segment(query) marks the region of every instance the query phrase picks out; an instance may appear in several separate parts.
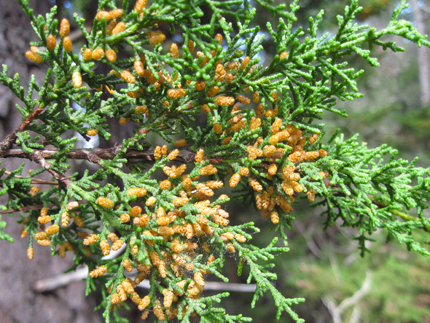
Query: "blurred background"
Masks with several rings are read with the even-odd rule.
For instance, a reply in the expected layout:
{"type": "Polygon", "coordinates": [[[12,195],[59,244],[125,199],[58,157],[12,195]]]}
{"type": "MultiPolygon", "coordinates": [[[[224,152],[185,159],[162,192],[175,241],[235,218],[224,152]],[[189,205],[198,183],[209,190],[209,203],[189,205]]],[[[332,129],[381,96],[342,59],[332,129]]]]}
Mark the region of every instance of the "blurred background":
{"type": "MultiPolygon", "coordinates": [[[[289,233],[290,252],[275,258],[278,279],[275,284],[285,296],[306,298],[306,302],[292,308],[307,322],[316,323],[332,322],[337,323],[379,322],[384,323],[430,323],[430,264],[429,259],[408,251],[396,242],[386,244],[384,232],[377,232],[373,237],[376,241],[367,245],[372,252],[361,259],[354,239],[355,231],[337,224],[324,232],[320,215],[321,209],[310,209],[306,200],[295,206],[294,230],[289,233]]],[[[405,53],[394,53],[377,48],[372,53],[380,60],[381,68],[372,68],[360,57],[351,57],[350,66],[367,71],[359,80],[359,90],[365,97],[349,102],[339,102],[338,108],[346,110],[349,115],[347,119],[327,113],[324,121],[329,136],[339,128],[348,137],[360,132],[361,139],[373,147],[386,143],[398,149],[400,157],[409,160],[420,155],[419,166],[428,167],[430,160],[428,137],[430,133],[430,55],[428,50],[403,40],[392,38],[405,49],[405,53]]],[[[36,280],[59,275],[73,264],[71,258],[51,257],[48,249],[35,245],[35,258],[31,262],[25,257],[29,239],[19,239],[20,226],[13,223],[16,219],[2,216],[10,224],[6,230],[17,239],[13,245],[2,242],[0,248],[0,323],[55,322],[88,323],[102,322],[101,314],[93,311],[101,296],[93,292],[88,298],[84,297],[84,283],[78,281],[52,291],[40,293],[31,289],[36,280]]],[[[42,80],[47,66],[31,64],[23,55],[36,36],[16,0],[0,0],[0,63],[9,65],[9,76],[19,72],[23,86],[28,83],[30,75],[35,74],[37,79],[42,80]]],[[[58,6],[58,20],[67,17],[71,21],[74,38],[74,49],[77,53],[83,44],[77,26],[73,24],[72,14],[76,12],[85,17],[90,25],[96,13],[97,0],[32,0],[29,5],[38,13],[46,13],[53,4],[58,6]]],[[[254,309],[250,308],[252,293],[232,292],[230,297],[222,303],[230,314],[242,313],[254,318],[252,322],[263,323],[275,322],[276,308],[271,297],[260,299],[254,309]]],[[[324,8],[325,18],[320,30],[321,35],[325,32],[335,33],[337,26],[336,15],[343,13],[348,0],[302,0],[297,25],[307,27],[309,18],[324,8]]],[[[399,4],[399,0],[360,0],[363,10],[357,17],[357,23],[382,28],[388,24],[392,12],[399,4]]],[[[271,242],[271,222],[264,218],[253,208],[246,207],[237,199],[228,208],[233,223],[240,223],[253,219],[263,233],[254,235],[253,243],[262,246],[271,242]]],[[[20,124],[21,117],[13,106],[18,102],[7,89],[0,85],[0,138],[3,138],[20,124]]],[[[427,34],[430,11],[430,0],[410,0],[411,7],[402,13],[402,19],[411,20],[420,33],[427,34]]],[[[91,147],[112,145],[133,134],[131,127],[120,127],[115,119],[110,124],[112,136],[109,142],[96,139],[89,143],[79,143],[91,147]]],[[[231,257],[224,272],[232,283],[246,283],[246,269],[241,277],[236,276],[236,259],[231,257]]],[[[255,23],[264,27],[269,20],[276,26],[277,19],[258,9],[255,23]]],[[[273,43],[266,41],[260,56],[263,62],[270,62],[274,51],[273,43]]],[[[138,311],[132,307],[132,311],[126,314],[132,322],[141,321],[138,311]]],[[[86,162],[75,163],[74,172],[94,167],[86,162]]],[[[17,163],[12,160],[2,160],[2,167],[11,170],[17,163]]],[[[293,322],[286,313],[278,322],[293,322]]],[[[168,49],[173,38],[170,34],[163,46],[168,49]]],[[[106,67],[98,66],[97,73],[107,73],[106,67]]],[[[181,47],[181,37],[174,36],[173,40],[181,47]]],[[[275,0],[275,5],[286,1],[275,0]]],[[[29,162],[24,171],[32,167],[29,162]]],[[[154,144],[158,138],[151,137],[154,144]]]]}

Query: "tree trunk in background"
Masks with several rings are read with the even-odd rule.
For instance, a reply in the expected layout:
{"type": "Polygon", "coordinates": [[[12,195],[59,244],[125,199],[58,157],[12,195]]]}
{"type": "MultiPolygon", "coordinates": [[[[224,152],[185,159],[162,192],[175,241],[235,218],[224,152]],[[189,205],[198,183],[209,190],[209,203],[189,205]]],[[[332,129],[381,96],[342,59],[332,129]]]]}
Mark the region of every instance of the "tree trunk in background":
{"type": "MultiPolygon", "coordinates": [[[[0,240],[0,323],[58,322],[73,323],[96,323],[101,322],[101,314],[94,312],[95,300],[84,296],[85,282],[76,282],[49,293],[40,294],[33,291],[31,286],[36,280],[50,277],[61,274],[73,264],[71,253],[64,259],[50,255],[50,248],[34,245],[34,259],[30,261],[26,256],[26,252],[28,245],[28,238],[20,239],[20,226],[15,223],[20,216],[16,213],[13,218],[3,214],[3,220],[8,221],[8,226],[5,230],[15,238],[15,243],[11,244],[0,240]]],[[[0,63],[9,65],[9,78],[16,73],[20,73],[21,85],[27,88],[31,73],[35,75],[37,83],[42,84],[47,65],[41,64],[36,65],[26,59],[25,53],[29,48],[29,41],[37,40],[26,15],[15,0],[0,0],[0,63]]],[[[0,84],[0,140],[13,131],[21,122],[21,116],[14,106],[21,103],[9,90],[0,84]]],[[[30,7],[35,9],[35,14],[45,14],[51,8],[49,0],[31,0],[30,7]]],[[[1,159],[1,167],[9,171],[14,170],[23,160],[1,159]]],[[[38,169],[38,165],[27,162],[22,175],[27,174],[29,168],[38,169]]],[[[4,197],[0,201],[1,205],[5,203],[4,197]]]]}
{"type": "MultiPolygon", "coordinates": [[[[420,90],[421,106],[427,106],[430,102],[430,68],[429,64],[430,54],[430,49],[424,46],[422,46],[418,51],[419,78],[420,86],[420,90]]],[[[413,12],[414,22],[418,31],[424,35],[426,34],[425,21],[421,10],[417,0],[410,0],[413,12]]]]}

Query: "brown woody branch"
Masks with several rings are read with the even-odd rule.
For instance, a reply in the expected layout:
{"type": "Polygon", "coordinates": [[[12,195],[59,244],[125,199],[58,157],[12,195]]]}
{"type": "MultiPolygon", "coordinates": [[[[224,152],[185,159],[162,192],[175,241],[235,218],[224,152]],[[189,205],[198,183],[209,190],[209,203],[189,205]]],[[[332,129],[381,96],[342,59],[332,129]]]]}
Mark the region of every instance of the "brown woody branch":
{"type": "MultiPolygon", "coordinates": [[[[94,163],[100,163],[100,160],[109,160],[114,158],[122,148],[122,145],[109,148],[77,149],[73,149],[68,153],[65,156],[70,159],[83,160],[87,160],[94,163]]],[[[58,153],[58,149],[54,148],[38,149],[33,149],[35,153],[27,153],[17,147],[13,149],[10,149],[3,153],[2,157],[8,158],[13,157],[31,159],[33,154],[37,153],[42,158],[47,159],[51,159],[58,153]]],[[[145,160],[150,161],[154,161],[155,159],[153,151],[144,151],[132,149],[128,149],[128,151],[122,155],[131,162],[135,162],[145,160]]],[[[195,152],[188,149],[182,149],[174,161],[185,163],[191,163],[195,162],[195,152]]],[[[222,158],[210,158],[209,161],[213,164],[218,164],[222,163],[222,158]]]]}
{"type": "Polygon", "coordinates": [[[62,174],[52,169],[51,168],[51,164],[48,163],[42,155],[40,151],[36,150],[32,153],[29,153],[29,159],[39,164],[40,165],[55,177],[57,180],[61,182],[67,187],[71,184],[71,181],[68,179],[62,174]]]}
{"type": "MultiPolygon", "coordinates": [[[[44,180],[35,178],[31,178],[31,184],[43,184],[52,185],[56,185],[59,183],[57,182],[44,180]]],[[[21,176],[15,175],[14,175],[15,178],[23,179],[26,178],[21,176]]],[[[5,175],[9,175],[12,173],[8,171],[5,171],[4,173],[5,175]]]]}
{"type": "Polygon", "coordinates": [[[37,106],[33,113],[26,117],[22,123],[10,134],[2,141],[0,143],[0,157],[4,157],[4,154],[8,152],[9,149],[11,149],[15,142],[17,138],[17,133],[26,130],[30,123],[44,110],[38,106],[37,106]]]}

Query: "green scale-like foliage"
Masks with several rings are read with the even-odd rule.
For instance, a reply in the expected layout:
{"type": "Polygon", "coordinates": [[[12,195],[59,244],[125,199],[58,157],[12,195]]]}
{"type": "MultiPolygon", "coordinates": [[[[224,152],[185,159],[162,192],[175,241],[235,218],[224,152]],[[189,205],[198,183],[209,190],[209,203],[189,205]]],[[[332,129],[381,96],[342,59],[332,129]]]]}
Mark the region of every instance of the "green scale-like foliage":
{"type": "MultiPolygon", "coordinates": [[[[237,254],[239,276],[244,265],[249,267],[248,283],[256,282],[256,289],[252,306],[269,291],[278,307],[277,319],[285,311],[297,322],[303,322],[291,308],[304,299],[284,297],[271,282],[277,278],[271,271],[273,258],[288,251],[286,233],[294,219],[293,201],[306,194],[313,207],[323,206],[326,228],[341,218],[343,225],[358,228],[357,240],[363,255],[367,250],[364,244],[376,230],[386,229],[388,241],[393,238],[424,255],[430,254],[413,236],[415,230],[428,230],[430,223],[424,213],[429,195],[429,169],[417,168],[415,163],[396,158],[397,151],[385,145],[372,149],[357,141],[357,135],[347,141],[339,132],[328,141],[324,136],[323,112],[333,112],[346,117],[346,112],[336,109],[336,100],[352,100],[359,97],[356,80],[363,72],[347,67],[350,55],[358,55],[377,67],[378,60],[369,55],[373,47],[402,51],[394,42],[383,42],[383,35],[395,35],[424,46],[430,45],[409,22],[397,19],[407,5],[404,0],[395,11],[387,28],[380,30],[356,23],[354,19],[361,9],[355,0],[338,19],[338,33],[320,35],[318,27],[323,18],[323,12],[310,19],[307,32],[295,25],[298,0],[286,5],[273,6],[271,1],[257,0],[255,9],[248,0],[216,1],[212,0],[138,1],[134,8],[125,0],[115,26],[123,25],[122,31],[112,30],[112,10],[117,9],[114,0],[99,0],[99,15],[89,32],[84,20],[75,14],[74,19],[86,41],[80,53],[67,47],[67,32],[59,37],[55,6],[47,16],[35,17],[26,0],[17,0],[27,14],[40,41],[26,54],[29,59],[47,65],[45,81],[39,86],[32,77],[26,95],[17,75],[11,79],[4,64],[0,79],[23,103],[16,108],[22,113],[23,124],[0,143],[0,157],[22,157],[36,162],[41,166],[21,178],[23,165],[12,171],[1,170],[1,194],[9,198],[2,212],[20,211],[24,235],[29,235],[29,258],[33,256],[33,241],[50,246],[53,255],[73,251],[75,266],[86,264],[90,271],[87,281],[87,293],[96,288],[96,282],[101,280],[105,321],[122,322],[117,309],[129,297],[143,310],[153,310],[158,320],[190,322],[190,317],[199,316],[201,322],[243,322],[252,320],[241,315],[228,315],[223,308],[213,306],[229,293],[205,297],[201,275],[213,274],[228,283],[222,271],[227,254],[237,254]],[[225,184],[239,188],[232,193],[239,198],[249,198],[273,224],[285,247],[277,246],[278,236],[266,248],[251,245],[251,233],[260,231],[253,222],[230,225],[229,214],[220,207],[231,200],[227,195],[213,192],[225,184]],[[76,138],[65,139],[64,133],[72,129],[87,139],[96,134],[107,139],[111,136],[107,120],[111,117],[134,127],[134,136],[109,149],[75,149],[76,138]],[[66,176],[72,159],[84,159],[99,166],[96,173],[66,176]],[[267,33],[261,33],[262,27],[252,25],[256,10],[266,10],[280,19],[277,27],[267,23],[267,33]],[[270,36],[277,49],[273,60],[266,65],[259,65],[263,39],[270,36]],[[52,176],[49,189],[43,192],[31,185],[42,181],[36,176],[48,171],[52,176]],[[183,43],[176,48],[163,45],[167,33],[182,35],[183,43]],[[150,279],[149,300],[132,288],[145,278],[150,279]],[[168,147],[150,147],[149,134],[162,138],[168,147]],[[106,64],[113,70],[108,75],[98,74],[95,66],[106,64]],[[55,47],[48,47],[53,35],[57,38],[55,47]],[[84,55],[102,50],[101,57],[84,55]],[[129,272],[130,266],[138,270],[139,276],[129,272]],[[139,60],[145,70],[139,70],[135,65],[139,60]],[[173,145],[185,147],[175,152],[173,145]],[[74,110],[74,102],[83,108],[74,110]],[[116,252],[107,258],[110,248],[116,252]],[[41,232],[47,223],[46,234],[41,232]]],[[[0,239],[13,240],[7,233],[0,232],[0,239]]]]}

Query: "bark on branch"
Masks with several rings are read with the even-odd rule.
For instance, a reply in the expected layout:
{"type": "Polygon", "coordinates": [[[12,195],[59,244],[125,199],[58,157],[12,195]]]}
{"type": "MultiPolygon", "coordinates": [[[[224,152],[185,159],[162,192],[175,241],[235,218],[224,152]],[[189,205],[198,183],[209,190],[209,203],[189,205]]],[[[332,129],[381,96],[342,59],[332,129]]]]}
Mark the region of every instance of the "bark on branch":
{"type": "Polygon", "coordinates": [[[37,116],[38,115],[44,110],[38,106],[37,106],[33,113],[26,117],[22,123],[10,134],[2,141],[0,143],[0,157],[4,157],[4,153],[7,153],[8,150],[11,149],[15,142],[17,138],[17,133],[20,132],[24,131],[37,116]]]}
{"type": "Polygon", "coordinates": [[[39,164],[40,165],[50,173],[59,181],[62,182],[67,188],[71,183],[72,182],[68,179],[62,174],[52,169],[51,170],[51,166],[45,159],[42,155],[41,152],[37,150],[30,154],[29,159],[39,164]]]}
{"type": "MultiPolygon", "coordinates": [[[[122,148],[122,145],[109,148],[77,149],[73,149],[65,155],[68,159],[85,160],[98,164],[102,160],[109,160],[114,158],[122,148]]],[[[14,148],[12,149],[8,149],[0,152],[0,156],[4,158],[9,158],[13,157],[20,158],[32,159],[32,155],[36,153],[42,158],[47,159],[51,159],[58,153],[58,149],[54,148],[34,149],[35,152],[32,154],[24,152],[21,148],[14,148]]],[[[122,156],[130,161],[128,162],[135,162],[145,160],[150,161],[154,161],[155,159],[153,151],[128,149],[128,151],[122,156]]],[[[176,161],[184,163],[191,163],[195,162],[195,152],[187,149],[182,149],[175,160],[176,161]]],[[[222,163],[222,158],[212,158],[208,160],[213,164],[218,164],[222,163]]]]}
{"type": "MultiPolygon", "coordinates": [[[[53,181],[49,181],[35,178],[31,178],[31,183],[34,184],[40,184],[53,185],[57,185],[58,183],[53,181]]],[[[16,178],[22,179],[26,177],[24,177],[16,175],[13,176],[16,178]]],[[[5,171],[4,174],[7,175],[7,176],[11,174],[11,172],[7,171],[5,171]]]]}

